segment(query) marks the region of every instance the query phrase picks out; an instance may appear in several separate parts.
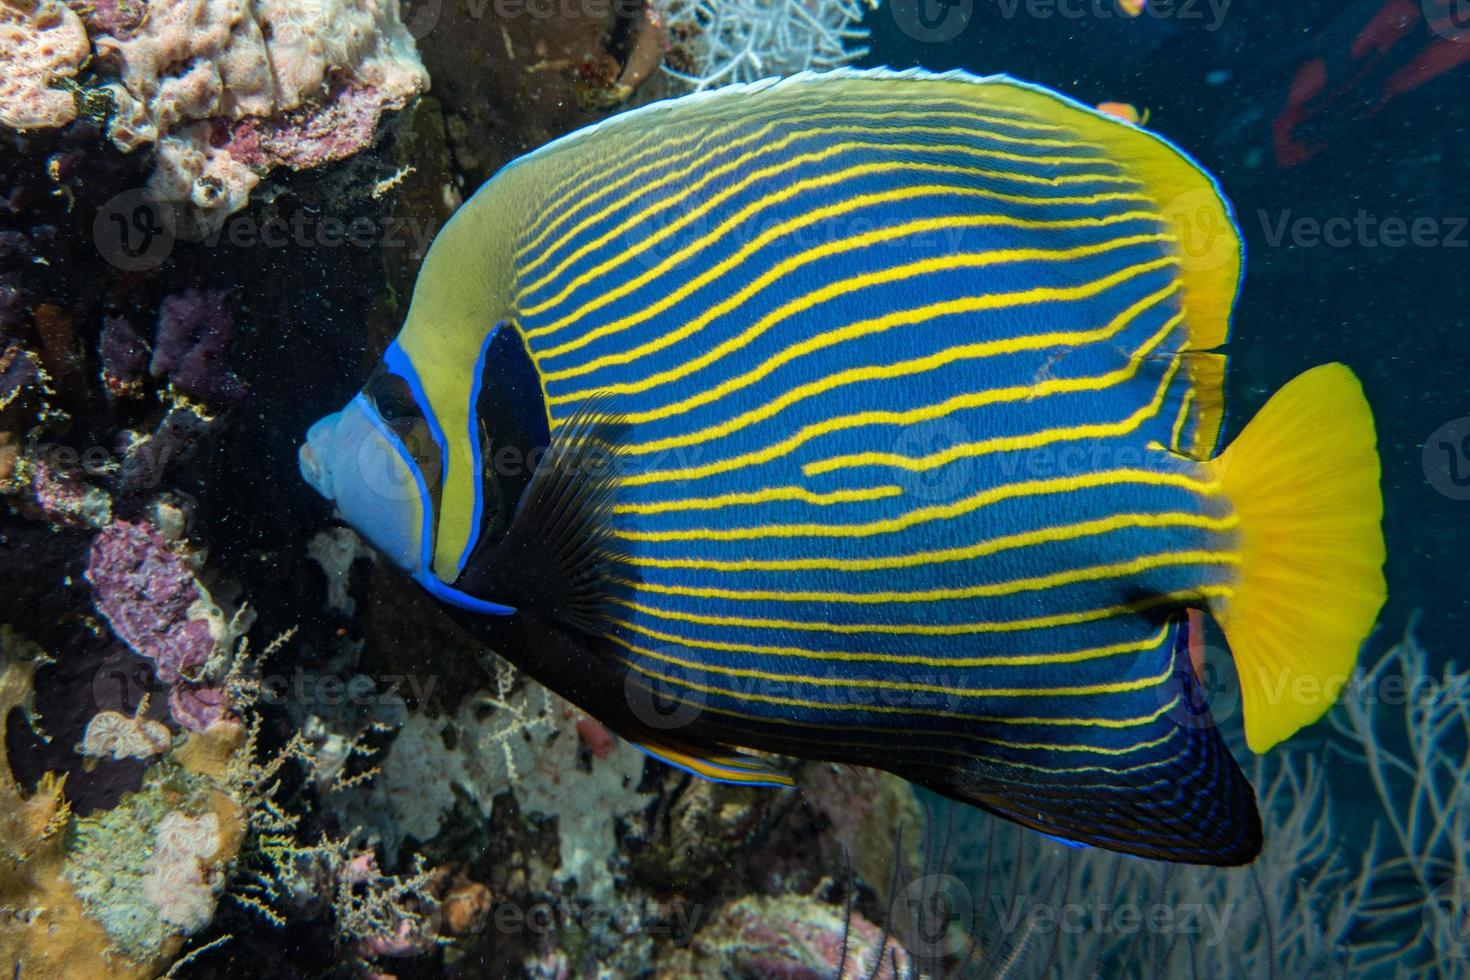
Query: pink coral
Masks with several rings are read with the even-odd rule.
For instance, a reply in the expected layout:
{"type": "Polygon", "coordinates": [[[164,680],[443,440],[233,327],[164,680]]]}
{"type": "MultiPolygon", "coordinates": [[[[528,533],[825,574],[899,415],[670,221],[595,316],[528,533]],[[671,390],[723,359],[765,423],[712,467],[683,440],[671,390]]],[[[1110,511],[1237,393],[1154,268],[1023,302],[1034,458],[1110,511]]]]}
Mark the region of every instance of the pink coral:
{"type": "Polygon", "coordinates": [[[100,526],[111,519],[111,502],[103,491],[80,480],[72,473],[59,468],[45,459],[36,459],[33,464],[31,478],[31,498],[22,505],[23,509],[59,526],[72,527],[100,526]]]}
{"type": "Polygon", "coordinates": [[[372,85],[352,85],[338,86],[329,103],[317,110],[292,113],[262,130],[260,144],[273,160],[297,170],[307,169],[351,156],[373,143],[380,117],[385,110],[401,107],[404,101],[402,96],[386,92],[372,85]]]}
{"type": "Polygon", "coordinates": [[[160,681],[171,684],[206,663],[215,648],[209,620],[195,613],[195,604],[208,599],[186,564],[151,526],[118,520],[102,529],[93,540],[85,575],[94,588],[95,605],[119,636],[133,651],[153,661],[160,681]]]}
{"type": "Polygon", "coordinates": [[[178,724],[189,730],[203,732],[213,724],[226,718],[229,713],[229,705],[223,688],[200,684],[181,682],[174,686],[170,692],[168,701],[171,715],[178,724]]]}
{"type": "Polygon", "coordinates": [[[261,176],[277,165],[302,169],[349,156],[370,144],[383,111],[400,108],[428,86],[428,77],[394,0],[263,0],[249,5],[233,0],[178,0],[150,5],[147,18],[123,35],[94,37],[99,56],[117,69],[121,79],[108,87],[116,105],[108,133],[119,148],[130,150],[156,142],[156,167],[149,186],[163,198],[185,203],[179,231],[187,238],[211,231],[231,213],[244,206],[261,176]]]}
{"type": "Polygon", "coordinates": [[[202,731],[226,716],[229,706],[223,691],[197,676],[217,648],[217,610],[183,558],[173,551],[153,527],[119,520],[103,528],[92,541],[86,575],[94,590],[94,604],[116,633],[134,652],[153,661],[158,679],[173,687],[168,696],[173,721],[190,730],[202,731]]]}

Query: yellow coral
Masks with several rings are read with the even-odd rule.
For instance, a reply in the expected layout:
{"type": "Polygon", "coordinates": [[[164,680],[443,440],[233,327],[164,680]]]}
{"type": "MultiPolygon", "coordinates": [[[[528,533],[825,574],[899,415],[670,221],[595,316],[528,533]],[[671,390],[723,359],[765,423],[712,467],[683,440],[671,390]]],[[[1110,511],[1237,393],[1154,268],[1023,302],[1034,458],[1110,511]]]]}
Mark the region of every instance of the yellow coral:
{"type": "MultiPolygon", "coordinates": [[[[0,914],[0,962],[12,963],[27,980],[119,980],[159,976],[179,952],[185,936],[171,935],[148,960],[135,961],[118,952],[64,875],[70,809],[63,793],[65,777],[48,773],[28,796],[13,777],[4,747],[8,720],[14,707],[32,715],[34,672],[46,659],[36,646],[17,639],[9,627],[0,626],[0,914]]],[[[220,874],[239,851],[245,831],[245,816],[239,804],[221,788],[210,792],[207,820],[217,831],[219,844],[201,864],[201,873],[220,874]]],[[[190,738],[190,752],[176,751],[173,759],[195,775],[218,782],[233,751],[242,744],[238,726],[190,738]]]]}
{"type": "Polygon", "coordinates": [[[154,976],[168,960],[150,964],[131,964],[108,954],[108,939],[102,928],[84,914],[80,899],[61,875],[69,807],[63,795],[64,777],[46,774],[33,795],[26,796],[11,773],[4,747],[8,719],[13,708],[21,708],[29,718],[32,712],[34,672],[46,659],[36,647],[15,637],[8,627],[0,627],[0,768],[0,904],[7,914],[0,918],[0,961],[13,963],[23,976],[37,980],[154,976]]]}

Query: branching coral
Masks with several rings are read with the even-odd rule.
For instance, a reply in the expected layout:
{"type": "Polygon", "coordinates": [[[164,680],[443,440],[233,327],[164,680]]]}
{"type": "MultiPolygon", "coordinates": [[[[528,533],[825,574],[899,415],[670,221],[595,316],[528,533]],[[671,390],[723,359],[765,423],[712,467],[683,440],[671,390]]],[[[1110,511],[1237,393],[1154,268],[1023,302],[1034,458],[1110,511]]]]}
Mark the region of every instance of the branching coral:
{"type": "Polygon", "coordinates": [[[848,65],[866,54],[867,30],[858,27],[866,8],[875,8],[877,0],[655,0],[655,8],[672,42],[663,70],[699,91],[717,85],[848,65]]]}
{"type": "Polygon", "coordinates": [[[1365,854],[1361,884],[1364,909],[1359,921],[1357,965],[1363,970],[1391,968],[1418,976],[1470,977],[1470,946],[1466,940],[1466,924],[1470,919],[1470,674],[1451,662],[1437,674],[1431,670],[1428,653],[1415,642],[1411,627],[1401,642],[1360,675],[1331,720],[1347,742],[1333,747],[1372,783],[1376,805],[1373,840],[1365,854]]]}
{"type": "Polygon", "coordinates": [[[587,767],[579,765],[579,741],[575,733],[578,714],[569,704],[532,681],[520,677],[507,663],[497,660],[495,688],[469,697],[456,715],[448,718],[411,717],[400,731],[383,766],[381,787],[397,824],[410,835],[426,842],[437,836],[459,789],[474,801],[484,818],[493,816],[495,796],[513,792],[522,812],[557,818],[561,877],[577,879],[579,897],[607,897],[613,882],[606,861],[616,850],[614,827],[617,818],[647,804],[647,796],[636,792],[644,761],[640,751],[620,741],[603,758],[593,757],[587,767]]]}

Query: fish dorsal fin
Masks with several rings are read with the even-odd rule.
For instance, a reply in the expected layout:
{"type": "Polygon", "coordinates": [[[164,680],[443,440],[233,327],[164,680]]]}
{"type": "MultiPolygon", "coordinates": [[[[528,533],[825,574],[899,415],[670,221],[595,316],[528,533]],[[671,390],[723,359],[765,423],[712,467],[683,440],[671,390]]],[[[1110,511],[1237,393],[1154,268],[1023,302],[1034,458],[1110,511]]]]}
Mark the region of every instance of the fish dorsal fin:
{"type": "Polygon", "coordinates": [[[505,533],[497,542],[476,548],[456,586],[469,594],[513,602],[518,609],[531,609],[554,621],[593,635],[601,633],[606,598],[605,553],[613,500],[616,489],[616,459],[611,451],[619,421],[603,411],[605,400],[590,399],[560,425],[520,497],[505,533]]]}
{"type": "Polygon", "coordinates": [[[1230,321],[1243,273],[1243,245],[1232,206],[1215,180],[1190,155],[1161,136],[1098,111],[1045,88],[1002,77],[971,80],[973,96],[984,105],[1023,113],[1034,119],[1067,127],[1082,140],[1104,147],[1108,157],[1123,167],[1126,174],[1139,181],[1173,239],[1189,344],[1184,354],[1194,395],[1190,430],[1180,451],[1199,460],[1212,456],[1224,416],[1224,355],[1203,353],[1221,348],[1229,339],[1230,321]]]}
{"type": "Polygon", "coordinates": [[[743,752],[733,751],[729,754],[705,755],[659,743],[633,743],[647,755],[674,768],[680,769],[710,781],[744,785],[779,787],[793,786],[795,781],[792,776],[775,768],[771,763],[743,752]]]}

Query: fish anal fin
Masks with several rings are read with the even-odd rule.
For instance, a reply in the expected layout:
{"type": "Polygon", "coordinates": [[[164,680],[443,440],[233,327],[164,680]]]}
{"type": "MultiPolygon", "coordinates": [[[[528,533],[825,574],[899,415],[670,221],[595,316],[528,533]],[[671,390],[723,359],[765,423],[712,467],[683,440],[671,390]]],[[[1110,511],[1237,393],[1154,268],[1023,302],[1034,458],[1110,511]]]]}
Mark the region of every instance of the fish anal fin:
{"type": "Polygon", "coordinates": [[[1169,658],[1169,669],[1160,683],[1124,709],[1132,713],[1156,704],[1152,719],[1111,736],[1081,729],[1070,743],[1059,728],[1049,726],[1045,739],[1057,744],[1049,749],[1030,745],[1014,767],[982,760],[949,768],[934,778],[927,771],[915,775],[915,781],[1073,846],[1086,845],[1159,860],[1205,865],[1236,866],[1252,862],[1262,848],[1262,824],[1253,789],[1234,759],[1208,706],[1209,693],[1201,686],[1189,657],[1187,628],[1177,621],[1156,655],[1169,658]]]}
{"type": "Polygon", "coordinates": [[[775,787],[789,787],[795,784],[794,778],[763,759],[737,750],[728,754],[712,755],[696,754],[690,750],[652,742],[633,743],[649,756],[665,764],[711,781],[743,785],[775,787]]]}

